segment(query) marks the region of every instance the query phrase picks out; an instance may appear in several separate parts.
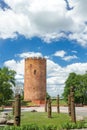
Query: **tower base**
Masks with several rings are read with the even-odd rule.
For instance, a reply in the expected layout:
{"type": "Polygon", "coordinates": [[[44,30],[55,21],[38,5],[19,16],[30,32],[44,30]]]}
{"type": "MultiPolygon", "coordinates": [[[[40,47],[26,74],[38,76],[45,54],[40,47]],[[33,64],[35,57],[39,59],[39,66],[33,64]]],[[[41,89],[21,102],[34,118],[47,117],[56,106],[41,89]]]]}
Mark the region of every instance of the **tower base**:
{"type": "Polygon", "coordinates": [[[34,103],[38,105],[45,104],[45,100],[32,100],[32,103],[34,103]]]}

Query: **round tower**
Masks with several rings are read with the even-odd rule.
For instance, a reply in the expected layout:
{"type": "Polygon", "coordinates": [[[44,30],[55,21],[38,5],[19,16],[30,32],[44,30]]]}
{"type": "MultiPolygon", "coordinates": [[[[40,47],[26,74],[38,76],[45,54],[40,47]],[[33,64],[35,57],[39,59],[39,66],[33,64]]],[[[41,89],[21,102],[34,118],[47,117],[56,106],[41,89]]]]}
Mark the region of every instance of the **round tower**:
{"type": "Polygon", "coordinates": [[[29,101],[35,102],[35,103],[39,104],[43,104],[45,102],[46,92],[46,59],[44,58],[38,58],[34,57],[36,58],[29,58],[25,59],[25,69],[24,84],[24,100],[29,101]]]}

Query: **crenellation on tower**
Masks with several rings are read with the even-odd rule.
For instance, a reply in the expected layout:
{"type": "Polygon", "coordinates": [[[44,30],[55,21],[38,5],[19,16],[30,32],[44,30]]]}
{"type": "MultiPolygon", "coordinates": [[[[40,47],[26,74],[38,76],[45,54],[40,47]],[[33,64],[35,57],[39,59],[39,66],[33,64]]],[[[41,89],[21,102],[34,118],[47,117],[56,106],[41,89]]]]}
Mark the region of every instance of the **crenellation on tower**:
{"type": "Polygon", "coordinates": [[[46,58],[42,57],[29,57],[24,59],[26,60],[30,59],[29,60],[35,59],[35,60],[37,59],[40,60],[38,59],[43,60],[43,59],[46,60],[46,58]]]}

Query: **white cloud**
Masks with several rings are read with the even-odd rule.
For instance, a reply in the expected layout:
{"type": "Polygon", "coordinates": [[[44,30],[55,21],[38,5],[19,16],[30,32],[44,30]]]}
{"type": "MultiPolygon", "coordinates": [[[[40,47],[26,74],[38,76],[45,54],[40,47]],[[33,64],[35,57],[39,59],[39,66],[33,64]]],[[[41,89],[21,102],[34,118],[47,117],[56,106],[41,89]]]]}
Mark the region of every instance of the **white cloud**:
{"type": "Polygon", "coordinates": [[[73,50],[72,51],[73,53],[77,53],[77,51],[73,50]]]}
{"type": "Polygon", "coordinates": [[[87,63],[75,63],[70,65],[69,64],[66,68],[66,70],[68,73],[73,72],[74,72],[78,74],[84,74],[87,70],[87,63]]]}
{"type": "Polygon", "coordinates": [[[75,55],[70,56],[72,55],[68,56],[64,56],[62,59],[66,61],[69,61],[73,59],[75,59],[79,58],[75,55]]]}
{"type": "Polygon", "coordinates": [[[86,0],[82,1],[84,0],[70,0],[68,1],[71,7],[73,7],[72,10],[69,10],[65,7],[67,7],[65,0],[41,0],[24,0],[26,1],[22,0],[4,0],[8,6],[12,9],[5,9],[5,11],[4,12],[1,8],[0,11],[0,38],[6,39],[7,38],[12,38],[17,37],[17,33],[21,35],[23,35],[27,38],[31,38],[35,36],[39,37],[47,42],[51,42],[51,40],[57,40],[61,38],[62,37],[68,38],[69,39],[78,41],[82,46],[86,46],[87,44],[87,24],[85,24],[87,20],[86,14],[87,6],[87,2],[86,0]],[[68,35],[67,37],[67,32],[71,32],[68,35]]]}
{"type": "Polygon", "coordinates": [[[24,60],[16,61],[13,59],[11,60],[6,61],[5,60],[4,65],[10,68],[11,69],[16,71],[16,77],[15,78],[20,81],[23,82],[24,82],[24,60]]]}
{"type": "Polygon", "coordinates": [[[63,57],[65,57],[63,56],[67,53],[63,50],[62,50],[55,52],[54,56],[63,57]]]}
{"type": "MultiPolygon", "coordinates": [[[[75,55],[65,55],[68,53],[63,50],[60,50],[56,52],[55,53],[53,56],[61,57],[63,59],[61,60],[69,61],[73,59],[77,59],[78,57],[75,55]]],[[[76,53],[76,52],[75,51],[75,53],[76,53]]]]}
{"type": "Polygon", "coordinates": [[[75,0],[71,1],[73,0],[68,0],[69,3],[72,8],[73,6],[73,9],[67,13],[69,14],[67,15],[71,16],[74,22],[74,27],[73,25],[72,34],[68,37],[71,39],[75,39],[83,46],[87,45],[87,36],[86,38],[87,32],[87,24],[86,23],[87,19],[86,15],[87,5],[87,0],[82,1],[84,0],[75,0]]]}
{"type": "MultiPolygon", "coordinates": [[[[48,93],[52,96],[55,96],[62,93],[64,89],[64,84],[66,80],[68,77],[69,73],[74,72],[78,74],[84,74],[87,70],[87,63],[76,63],[69,65],[68,65],[65,67],[63,67],[61,66],[49,59],[47,59],[47,89],[48,93]]],[[[11,60],[5,62],[4,65],[10,68],[10,69],[14,69],[17,73],[16,78],[18,81],[24,82],[24,61],[23,59],[19,61],[11,60]]],[[[18,55],[20,56],[23,54],[18,55]]]]}
{"type": "Polygon", "coordinates": [[[18,54],[16,55],[19,56],[21,58],[22,58],[35,57],[43,57],[41,53],[37,52],[24,52],[26,53],[18,54]]]}
{"type": "Polygon", "coordinates": [[[69,5],[73,7],[73,12],[72,10],[73,14],[73,15],[77,15],[79,16],[75,18],[78,19],[82,21],[84,20],[85,22],[87,19],[86,15],[87,17],[86,13],[87,5],[87,0],[82,1],[84,0],[75,0],[71,1],[73,0],[69,0],[67,1],[71,4],[69,5]]]}

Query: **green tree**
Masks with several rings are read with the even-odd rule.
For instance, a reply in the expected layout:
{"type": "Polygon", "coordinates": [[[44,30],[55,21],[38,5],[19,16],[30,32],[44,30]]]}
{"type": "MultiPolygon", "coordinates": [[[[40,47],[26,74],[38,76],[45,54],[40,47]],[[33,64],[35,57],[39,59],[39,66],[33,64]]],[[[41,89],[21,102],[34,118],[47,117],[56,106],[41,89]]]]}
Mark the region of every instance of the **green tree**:
{"type": "Polygon", "coordinates": [[[82,77],[81,85],[82,87],[81,86],[82,90],[81,88],[82,96],[82,100],[84,104],[87,104],[87,73],[85,73],[82,77]]]}
{"type": "Polygon", "coordinates": [[[64,93],[63,94],[65,100],[67,101],[68,99],[68,95],[70,92],[70,87],[73,86],[74,88],[74,90],[75,94],[74,92],[75,101],[76,103],[80,103],[85,104],[87,103],[87,73],[86,73],[82,75],[74,73],[70,73],[68,78],[67,79],[65,83],[64,93]]]}
{"type": "Polygon", "coordinates": [[[14,70],[10,70],[6,67],[2,67],[4,68],[0,68],[0,105],[5,103],[6,102],[10,99],[12,99],[13,92],[12,89],[13,84],[15,87],[15,76],[16,72],[14,70]]]}
{"type": "Polygon", "coordinates": [[[46,98],[47,100],[51,98],[49,94],[48,93],[47,91],[46,94],[46,98]]]}
{"type": "Polygon", "coordinates": [[[70,92],[70,88],[71,86],[75,86],[75,80],[76,74],[74,73],[70,73],[68,78],[67,79],[65,83],[64,93],[63,94],[65,101],[69,100],[68,99],[68,95],[70,92]]]}

